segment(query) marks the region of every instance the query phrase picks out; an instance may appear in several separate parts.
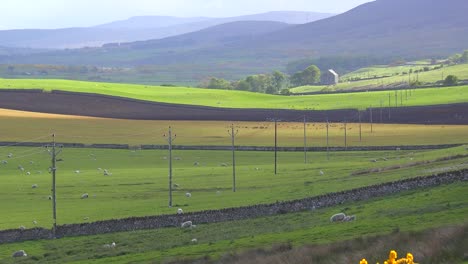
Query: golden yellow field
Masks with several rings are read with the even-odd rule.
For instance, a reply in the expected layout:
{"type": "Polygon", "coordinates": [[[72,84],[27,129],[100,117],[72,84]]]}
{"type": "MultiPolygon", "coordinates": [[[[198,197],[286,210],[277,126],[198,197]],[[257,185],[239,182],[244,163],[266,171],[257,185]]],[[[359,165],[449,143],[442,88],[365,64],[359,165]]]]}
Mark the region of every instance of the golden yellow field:
{"type": "MultiPolygon", "coordinates": [[[[127,120],[48,114],[0,109],[0,141],[30,141],[45,142],[50,140],[49,134],[55,133],[59,142],[92,143],[114,143],[135,145],[146,144],[166,144],[166,135],[169,126],[173,126],[173,133],[177,135],[174,144],[179,145],[230,145],[230,137],[228,133],[231,123],[222,121],[159,121],[127,120]]],[[[408,145],[423,145],[468,143],[468,125],[416,125],[374,124],[372,134],[369,124],[362,124],[362,142],[359,141],[359,124],[347,124],[348,146],[408,145]]],[[[274,144],[274,124],[270,122],[234,122],[237,132],[236,145],[265,146],[274,144]]],[[[302,123],[278,123],[278,146],[303,146],[304,132],[302,123]]],[[[316,146],[326,146],[326,123],[307,123],[307,145],[311,147],[316,146]]],[[[331,123],[329,129],[329,146],[344,146],[344,125],[339,123],[331,123]]]]}

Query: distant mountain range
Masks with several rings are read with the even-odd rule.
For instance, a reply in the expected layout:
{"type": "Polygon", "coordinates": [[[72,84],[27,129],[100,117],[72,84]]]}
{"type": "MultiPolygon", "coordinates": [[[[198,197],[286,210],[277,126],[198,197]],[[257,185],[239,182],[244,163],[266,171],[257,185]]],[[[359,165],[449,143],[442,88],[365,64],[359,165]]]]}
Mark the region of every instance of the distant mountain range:
{"type": "Polygon", "coordinates": [[[3,57],[0,62],[39,63],[73,65],[129,66],[150,65],[163,71],[175,71],[180,78],[193,78],[195,70],[199,78],[221,74],[226,78],[236,75],[259,73],[276,69],[283,70],[288,62],[308,58],[317,58],[323,56],[369,56],[415,58],[443,57],[468,48],[468,0],[377,0],[358,7],[340,15],[301,25],[291,25],[275,22],[238,22],[223,24],[187,34],[162,39],[127,43],[115,43],[99,48],[93,48],[51,52],[27,56],[3,57]],[[204,68],[204,72],[197,71],[204,68]]]}
{"type": "Polygon", "coordinates": [[[244,16],[225,18],[214,18],[202,17],[186,18],[163,16],[150,16],[134,17],[127,20],[119,21],[87,28],[73,28],[45,30],[41,29],[9,30],[0,31],[0,46],[12,47],[51,49],[79,48],[86,47],[98,47],[107,43],[120,43],[164,38],[179,35],[204,29],[221,24],[240,21],[266,21],[279,22],[291,24],[302,24],[333,16],[332,14],[309,12],[287,11],[273,12],[244,16]]]}

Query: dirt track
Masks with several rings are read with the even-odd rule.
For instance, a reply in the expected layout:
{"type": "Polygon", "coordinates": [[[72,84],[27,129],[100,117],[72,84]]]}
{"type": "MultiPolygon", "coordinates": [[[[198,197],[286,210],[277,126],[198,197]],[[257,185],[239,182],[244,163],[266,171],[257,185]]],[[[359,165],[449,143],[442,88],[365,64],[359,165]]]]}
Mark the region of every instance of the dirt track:
{"type": "MultiPolygon", "coordinates": [[[[345,120],[349,122],[358,122],[358,111],[350,109],[322,111],[279,110],[259,109],[228,109],[198,106],[166,104],[102,95],[56,91],[49,93],[44,93],[39,90],[1,90],[0,95],[0,108],[49,113],[114,118],[148,120],[214,120],[237,121],[264,121],[268,119],[275,118],[285,121],[297,121],[305,114],[310,122],[324,122],[327,118],[332,122],[341,122],[345,120]]],[[[383,108],[381,120],[380,109],[373,109],[373,121],[387,123],[430,124],[468,124],[468,103],[460,104],[415,107],[383,108]],[[388,113],[390,109],[390,120],[388,113]]],[[[362,113],[362,122],[370,122],[370,109],[362,113]]]]}

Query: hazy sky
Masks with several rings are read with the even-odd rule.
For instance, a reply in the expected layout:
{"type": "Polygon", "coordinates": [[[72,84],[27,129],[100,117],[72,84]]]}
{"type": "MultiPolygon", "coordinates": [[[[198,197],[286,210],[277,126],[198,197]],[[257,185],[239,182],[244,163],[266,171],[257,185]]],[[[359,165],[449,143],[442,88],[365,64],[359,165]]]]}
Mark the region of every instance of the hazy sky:
{"type": "Polygon", "coordinates": [[[181,16],[185,17],[194,16],[227,17],[271,11],[288,10],[325,12],[330,13],[341,13],[370,0],[1,0],[0,6],[2,11],[0,17],[0,29],[33,28],[57,28],[77,26],[90,26],[141,15],[158,15],[181,16]]]}

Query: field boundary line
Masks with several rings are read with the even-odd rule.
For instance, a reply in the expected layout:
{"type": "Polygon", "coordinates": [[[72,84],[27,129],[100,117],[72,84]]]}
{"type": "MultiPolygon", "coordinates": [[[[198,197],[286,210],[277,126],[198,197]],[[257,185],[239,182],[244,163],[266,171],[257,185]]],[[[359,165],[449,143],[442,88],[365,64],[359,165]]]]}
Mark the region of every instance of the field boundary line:
{"type": "MultiPolygon", "coordinates": [[[[285,201],[268,204],[263,204],[233,208],[228,208],[195,212],[178,215],[163,215],[99,221],[99,222],[76,224],[68,224],[57,226],[57,237],[70,237],[102,234],[174,227],[180,227],[183,222],[192,221],[196,224],[203,224],[234,221],[290,213],[309,211],[340,205],[345,203],[362,201],[395,194],[406,191],[428,188],[459,182],[468,181],[468,168],[463,170],[434,174],[430,176],[421,176],[413,178],[374,185],[349,190],[289,201],[285,201]]],[[[47,239],[53,239],[52,230],[40,228],[22,230],[18,229],[0,231],[0,244],[32,240],[47,239]]]]}

